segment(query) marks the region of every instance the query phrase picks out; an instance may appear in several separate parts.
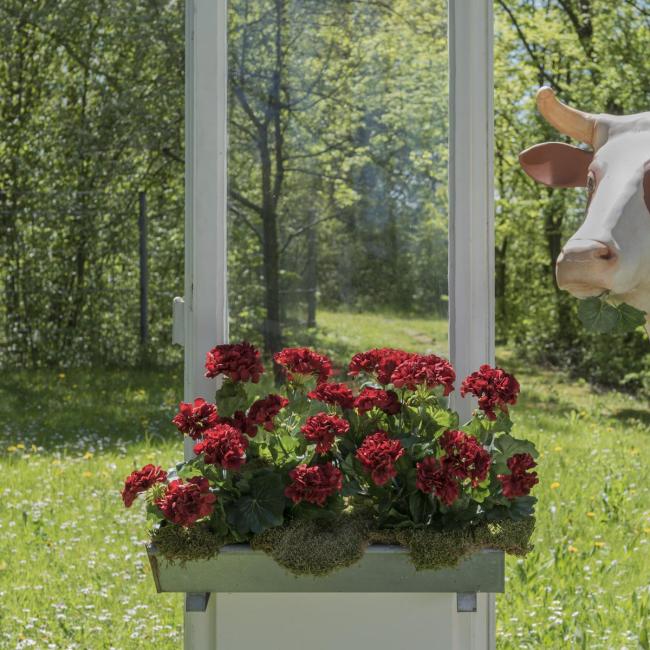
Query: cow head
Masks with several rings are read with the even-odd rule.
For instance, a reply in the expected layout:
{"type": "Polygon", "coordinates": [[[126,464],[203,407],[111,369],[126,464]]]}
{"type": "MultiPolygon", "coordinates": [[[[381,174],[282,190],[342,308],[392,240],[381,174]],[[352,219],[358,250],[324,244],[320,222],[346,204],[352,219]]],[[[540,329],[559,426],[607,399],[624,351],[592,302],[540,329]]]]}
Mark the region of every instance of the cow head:
{"type": "MultiPolygon", "coordinates": [[[[586,217],[582,225],[565,245],[556,263],[556,276],[559,287],[580,298],[599,295],[608,290],[616,298],[650,314],[650,113],[625,116],[590,114],[568,107],[557,100],[552,89],[543,86],[537,93],[537,105],[544,118],[559,131],[590,146],[592,151],[557,142],[538,144],[521,153],[519,159],[524,170],[534,180],[552,187],[584,187],[587,195],[586,217]]],[[[650,334],[650,319],[646,327],[650,334]]]]}

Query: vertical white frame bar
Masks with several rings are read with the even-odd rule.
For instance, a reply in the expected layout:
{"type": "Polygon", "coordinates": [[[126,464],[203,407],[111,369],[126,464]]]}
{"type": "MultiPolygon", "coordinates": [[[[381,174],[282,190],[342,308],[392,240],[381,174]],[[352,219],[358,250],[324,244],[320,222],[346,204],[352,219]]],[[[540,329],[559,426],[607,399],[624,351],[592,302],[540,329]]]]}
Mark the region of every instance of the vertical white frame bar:
{"type": "MultiPolygon", "coordinates": [[[[483,363],[494,363],[494,222],[493,189],[493,45],[492,2],[488,0],[449,0],[450,95],[449,174],[449,283],[450,307],[449,322],[450,354],[460,380],[483,363]]],[[[458,406],[468,418],[474,405],[468,400],[459,400],[458,406]]]]}
{"type": "MultiPolygon", "coordinates": [[[[450,62],[449,113],[450,126],[449,139],[449,288],[450,303],[449,324],[450,356],[460,381],[483,363],[494,363],[494,202],[493,179],[493,9],[491,0],[449,0],[449,58],[450,62]]],[[[493,650],[496,646],[495,633],[495,594],[480,594],[474,622],[474,638],[480,639],[477,646],[493,650]]],[[[454,404],[463,420],[467,420],[474,405],[470,400],[456,398],[454,404]]]]}
{"type": "MultiPolygon", "coordinates": [[[[227,175],[226,171],[227,139],[227,0],[186,0],[185,27],[186,51],[185,126],[185,321],[184,394],[187,401],[199,396],[212,400],[216,386],[214,381],[204,378],[205,353],[215,344],[226,342],[228,337],[227,290],[227,175]]],[[[216,595],[212,594],[205,613],[185,613],[184,646],[186,650],[206,650],[215,648],[216,630],[216,595]]],[[[191,440],[186,440],[185,457],[192,456],[191,440]]]]}

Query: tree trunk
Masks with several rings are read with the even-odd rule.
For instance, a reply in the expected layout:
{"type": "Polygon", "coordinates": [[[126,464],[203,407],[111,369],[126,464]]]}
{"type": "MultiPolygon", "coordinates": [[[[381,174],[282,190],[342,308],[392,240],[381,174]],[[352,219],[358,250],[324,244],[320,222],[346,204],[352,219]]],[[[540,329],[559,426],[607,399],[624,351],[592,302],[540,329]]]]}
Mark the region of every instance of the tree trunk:
{"type": "Polygon", "coordinates": [[[282,334],[280,318],[279,258],[278,253],[277,216],[273,210],[265,210],[263,214],[263,226],[264,240],[263,245],[265,288],[265,304],[266,316],[264,324],[264,341],[265,351],[270,354],[279,351],[282,347],[282,334]]]}
{"type": "Polygon", "coordinates": [[[504,326],[504,331],[501,335],[497,335],[497,341],[506,341],[508,337],[508,333],[506,325],[508,312],[506,299],[507,281],[507,253],[509,240],[509,236],[504,236],[501,245],[496,247],[495,274],[495,296],[499,320],[504,326]]]}
{"type": "Polygon", "coordinates": [[[317,269],[317,254],[318,250],[317,243],[317,235],[316,224],[307,230],[307,262],[305,276],[305,285],[307,300],[307,319],[306,324],[308,328],[316,328],[317,290],[317,280],[318,276],[317,269]]]}

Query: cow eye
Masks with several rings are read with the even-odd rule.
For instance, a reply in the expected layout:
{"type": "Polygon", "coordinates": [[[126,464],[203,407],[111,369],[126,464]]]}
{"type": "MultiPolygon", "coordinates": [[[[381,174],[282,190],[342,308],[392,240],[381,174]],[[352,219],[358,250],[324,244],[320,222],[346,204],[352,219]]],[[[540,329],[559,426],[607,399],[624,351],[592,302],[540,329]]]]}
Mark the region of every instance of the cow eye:
{"type": "Polygon", "coordinates": [[[590,172],[587,177],[587,182],[586,186],[588,194],[590,195],[594,192],[596,183],[595,178],[592,172],[590,172]]]}

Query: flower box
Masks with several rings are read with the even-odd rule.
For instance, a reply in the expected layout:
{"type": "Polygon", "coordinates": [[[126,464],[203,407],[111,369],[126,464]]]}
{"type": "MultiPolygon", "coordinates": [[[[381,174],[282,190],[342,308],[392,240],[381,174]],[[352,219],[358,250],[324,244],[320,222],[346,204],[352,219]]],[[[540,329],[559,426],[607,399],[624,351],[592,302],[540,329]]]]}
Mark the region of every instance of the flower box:
{"type": "Polygon", "coordinates": [[[143,492],[153,525],[148,553],[158,592],[185,592],[188,611],[205,609],[209,593],[458,593],[458,611],[475,611],[476,594],[504,591],[504,552],[524,556],[530,549],[535,499],[529,492],[537,482],[534,444],[514,437],[508,407],[516,402],[520,387],[514,376],[486,364],[463,380],[459,394],[476,396],[479,408],[464,425],[447,403],[457,375],[446,359],[391,349],[374,349],[354,355],[347,369],[354,385],[332,380],[333,368],[328,358],[307,348],[286,348],[272,357],[287,380],[279,392],[265,395],[271,384],[258,385],[263,369],[260,352],[247,342],[218,346],[207,354],[206,376],[226,375],[212,405],[202,398],[181,405],[173,421],[180,431],[194,441],[193,456],[167,472],[160,467],[146,466],[127,477],[122,497],[127,508],[143,492]]]}
{"type": "Polygon", "coordinates": [[[416,570],[409,558],[408,550],[400,546],[370,545],[361,560],[351,566],[337,570],[325,576],[295,575],[281,566],[263,551],[252,550],[248,544],[225,545],[214,559],[171,563],[158,555],[154,545],[148,545],[147,550],[156,587],[158,592],[215,593],[345,592],[354,593],[444,593],[504,592],[504,551],[486,550],[475,553],[461,561],[457,566],[435,570],[416,570]]]}

